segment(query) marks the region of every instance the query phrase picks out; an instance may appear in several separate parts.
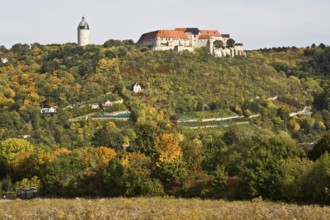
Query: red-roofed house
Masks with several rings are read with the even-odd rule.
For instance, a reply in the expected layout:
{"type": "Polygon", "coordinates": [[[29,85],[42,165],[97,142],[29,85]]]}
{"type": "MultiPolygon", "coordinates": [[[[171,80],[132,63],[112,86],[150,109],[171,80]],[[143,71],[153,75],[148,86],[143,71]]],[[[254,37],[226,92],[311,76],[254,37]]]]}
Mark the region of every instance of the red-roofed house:
{"type": "Polygon", "coordinates": [[[189,39],[187,35],[184,32],[175,30],[158,30],[152,32],[146,33],[141,36],[138,42],[139,47],[140,46],[144,46],[153,48],[155,50],[167,50],[174,49],[180,47],[188,47],[189,45],[189,39]]]}

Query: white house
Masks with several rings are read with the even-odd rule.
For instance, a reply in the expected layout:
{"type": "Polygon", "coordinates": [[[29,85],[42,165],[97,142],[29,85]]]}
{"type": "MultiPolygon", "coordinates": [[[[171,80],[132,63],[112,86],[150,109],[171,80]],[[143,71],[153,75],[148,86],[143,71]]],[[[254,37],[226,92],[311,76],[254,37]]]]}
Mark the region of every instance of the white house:
{"type": "Polygon", "coordinates": [[[53,114],[57,113],[57,112],[56,108],[52,107],[48,108],[42,108],[41,111],[42,114],[53,114]]]}
{"type": "Polygon", "coordinates": [[[111,108],[112,106],[112,102],[109,100],[108,99],[105,103],[101,104],[101,108],[103,109],[104,108],[111,108]]]}
{"type": "Polygon", "coordinates": [[[141,86],[137,83],[134,84],[132,89],[134,93],[138,93],[142,91],[142,90],[141,86]]]}
{"type": "Polygon", "coordinates": [[[8,58],[1,58],[1,62],[4,64],[6,64],[8,62],[8,58]]]}

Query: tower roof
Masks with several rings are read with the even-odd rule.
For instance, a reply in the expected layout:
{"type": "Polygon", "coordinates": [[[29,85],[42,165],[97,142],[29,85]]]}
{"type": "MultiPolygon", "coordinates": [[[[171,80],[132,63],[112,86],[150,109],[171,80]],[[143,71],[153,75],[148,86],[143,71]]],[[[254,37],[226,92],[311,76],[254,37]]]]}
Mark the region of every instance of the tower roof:
{"type": "Polygon", "coordinates": [[[198,28],[177,28],[174,30],[181,31],[187,33],[187,32],[192,34],[195,35],[199,35],[200,32],[198,28]]]}
{"type": "Polygon", "coordinates": [[[89,30],[89,26],[87,22],[85,21],[85,17],[83,16],[81,21],[78,26],[78,29],[85,29],[89,30]]]}

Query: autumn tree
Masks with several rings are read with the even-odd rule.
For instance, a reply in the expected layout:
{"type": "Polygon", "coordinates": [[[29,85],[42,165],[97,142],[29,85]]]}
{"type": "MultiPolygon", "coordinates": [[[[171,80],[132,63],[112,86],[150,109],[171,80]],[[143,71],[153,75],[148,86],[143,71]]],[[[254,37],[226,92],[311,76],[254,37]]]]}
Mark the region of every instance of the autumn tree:
{"type": "Polygon", "coordinates": [[[185,164],[182,158],[182,152],[179,144],[182,140],[182,136],[175,134],[160,134],[157,140],[159,148],[159,158],[157,164],[158,170],[156,174],[160,180],[166,183],[178,184],[183,177],[187,174],[185,164]]]}

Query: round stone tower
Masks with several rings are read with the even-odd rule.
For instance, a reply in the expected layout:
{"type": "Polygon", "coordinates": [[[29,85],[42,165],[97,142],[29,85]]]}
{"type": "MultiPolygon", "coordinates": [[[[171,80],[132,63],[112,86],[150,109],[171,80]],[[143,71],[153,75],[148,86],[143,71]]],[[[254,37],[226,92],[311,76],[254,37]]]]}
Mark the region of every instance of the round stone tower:
{"type": "Polygon", "coordinates": [[[85,46],[89,44],[89,26],[87,22],[85,21],[85,17],[82,17],[82,21],[79,23],[78,28],[78,45],[81,46],[85,46]]]}

